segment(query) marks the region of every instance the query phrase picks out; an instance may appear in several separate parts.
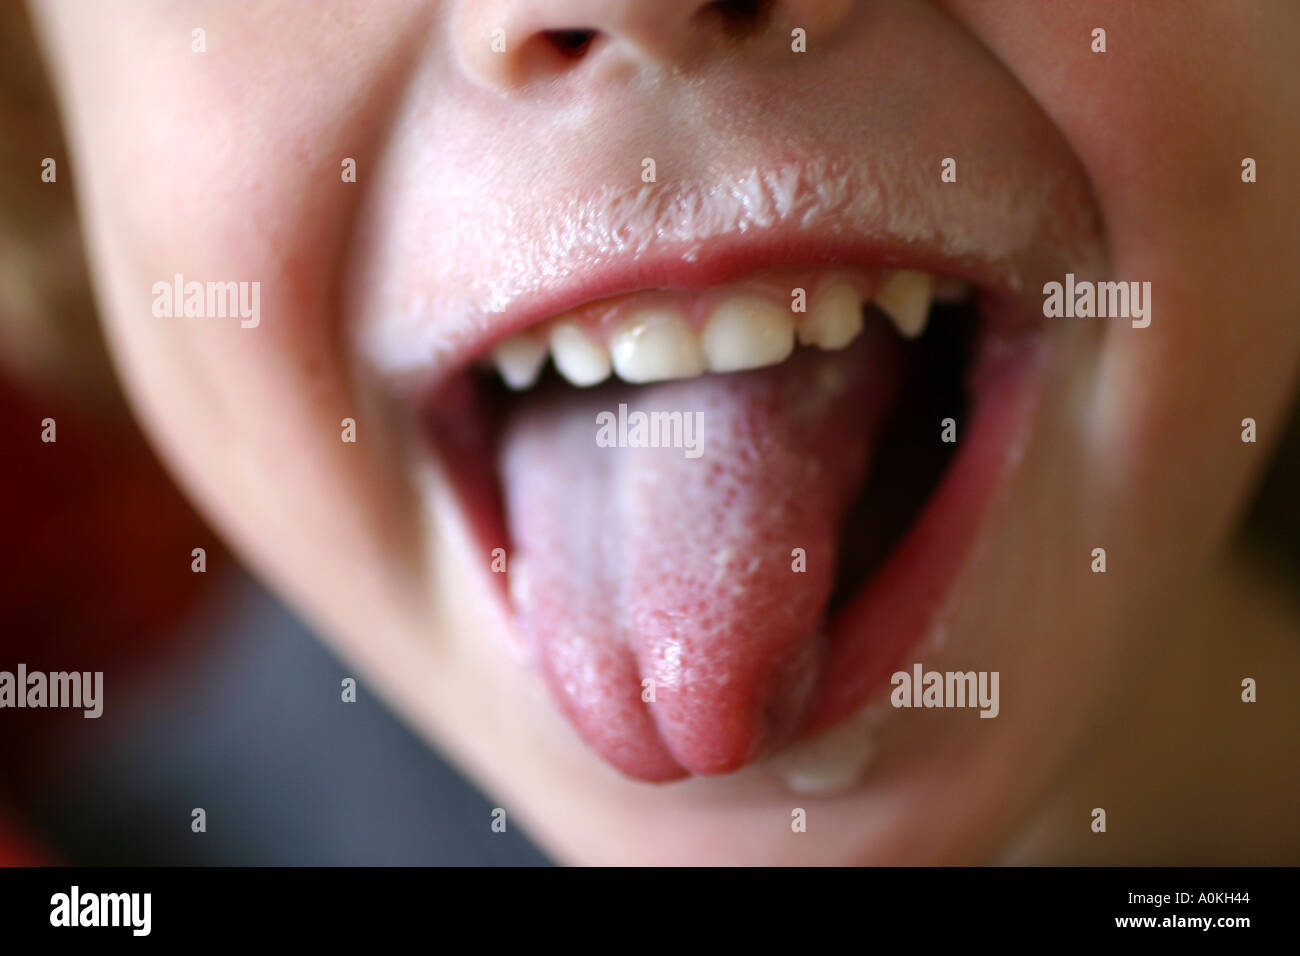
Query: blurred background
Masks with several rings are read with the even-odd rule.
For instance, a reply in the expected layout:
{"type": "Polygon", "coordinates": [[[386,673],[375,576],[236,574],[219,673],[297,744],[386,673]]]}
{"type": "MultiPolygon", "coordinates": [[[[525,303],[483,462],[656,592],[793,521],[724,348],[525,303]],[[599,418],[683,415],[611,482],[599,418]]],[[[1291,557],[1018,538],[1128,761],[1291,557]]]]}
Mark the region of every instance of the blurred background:
{"type": "MultiPolygon", "coordinates": [[[[98,330],[75,214],[72,167],[21,2],[0,0],[0,509],[0,670],[103,671],[107,705],[101,719],[84,719],[80,710],[0,710],[0,864],[546,864],[520,831],[491,832],[491,804],[393,718],[361,684],[356,704],[339,700],[345,670],[293,616],[245,573],[174,487],[135,426],[114,379],[98,330]],[[58,161],[57,184],[40,182],[44,157],[58,161]],[[191,550],[206,548],[207,573],[191,572],[191,550]],[[206,811],[207,833],[191,832],[191,811],[206,811]],[[40,441],[46,418],[57,422],[57,443],[40,441]]],[[[1247,524],[1251,544],[1291,569],[1300,568],[1300,425],[1294,420],[1247,524]]]]}
{"type": "Polygon", "coordinates": [[[341,682],[348,673],[292,615],[243,571],[175,489],[130,417],[99,335],[76,219],[71,167],[22,3],[0,0],[0,671],[103,671],[106,706],[100,719],[84,719],[81,709],[0,710],[0,864],[547,864],[519,831],[491,832],[491,804],[391,716],[360,684],[356,703],[341,702],[341,682]],[[41,182],[43,158],[57,159],[57,183],[41,182]],[[191,571],[191,550],[205,548],[207,572],[191,571]],[[193,809],[205,809],[207,833],[191,832],[193,809]],[[56,443],[40,440],[47,417],[56,420],[56,443]]]}

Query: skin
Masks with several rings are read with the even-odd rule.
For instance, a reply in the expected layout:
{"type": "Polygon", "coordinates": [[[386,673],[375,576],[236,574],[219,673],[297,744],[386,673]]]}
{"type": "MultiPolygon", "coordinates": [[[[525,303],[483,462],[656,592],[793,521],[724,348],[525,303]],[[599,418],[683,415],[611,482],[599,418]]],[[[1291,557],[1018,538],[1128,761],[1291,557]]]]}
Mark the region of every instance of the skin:
{"type": "MultiPolygon", "coordinates": [[[[182,483],[230,542],[421,734],[453,758],[558,859],[577,862],[722,863],[1064,861],[1251,863],[1295,860],[1300,849],[1295,761],[1284,760],[1300,721],[1280,682],[1299,665],[1296,616],[1263,571],[1237,558],[1230,537],[1284,421],[1300,361],[1299,194],[1284,172],[1300,167],[1300,76],[1290,55],[1300,41],[1300,7],[1285,1],[1142,4],[961,0],[897,9],[943,27],[944,43],[1000,62],[999,82],[1057,129],[1079,163],[1098,210],[1114,277],[1151,281],[1156,313],[1150,329],[1058,327],[1054,373],[1030,441],[941,620],[951,639],[927,667],[1002,671],[1002,714],[993,722],[944,711],[895,711],[878,731],[877,757],[860,789],[833,798],[796,797],[762,770],[657,788],[622,778],[583,747],[508,649],[507,623],[445,493],[426,487],[396,410],[355,344],[372,233],[357,230],[369,210],[402,206],[396,167],[446,176],[473,157],[493,161],[493,133],[522,97],[534,60],[450,56],[526,4],[338,0],[324,17],[310,0],[241,5],[139,0],[114,5],[51,0],[32,5],[69,132],[94,274],[112,348],[137,412],[182,483]],[[262,326],[153,320],[151,284],[175,273],[262,281],[262,326]],[[338,182],[342,156],[379,171],[369,191],[338,182]],[[1109,53],[1092,54],[1088,38],[1096,25],[1107,28],[1109,53]],[[1260,703],[1241,704],[1240,680],[1259,681],[1260,703]],[[1258,160],[1260,182],[1241,183],[1241,157],[1258,160]],[[1089,572],[1092,548],[1108,549],[1108,574],[1089,572]],[[189,51],[195,25],[208,31],[205,59],[189,51]],[[1240,442],[1241,418],[1257,420],[1260,443],[1240,442]],[[343,417],[360,423],[356,445],[338,440],[343,417]],[[1108,809],[1108,833],[1090,832],[1092,807],[1108,809]],[[790,810],[808,810],[808,833],[790,833],[790,810]],[[458,84],[495,90],[491,97],[467,98],[458,84]],[[411,112],[411,99],[443,111],[411,112]]],[[[547,4],[537,29],[589,22],[638,40],[638,69],[693,69],[740,90],[764,68],[742,56],[724,60],[708,36],[665,32],[637,16],[651,3],[547,4]]],[[[875,43],[851,4],[807,2],[795,14],[846,42],[875,43]]],[[[537,137],[563,139],[564,122],[543,110],[531,114],[537,137]]],[[[708,111],[702,101],[657,103],[673,86],[646,91],[648,108],[708,111]]],[[[870,101],[867,79],[845,95],[870,101]]]]}

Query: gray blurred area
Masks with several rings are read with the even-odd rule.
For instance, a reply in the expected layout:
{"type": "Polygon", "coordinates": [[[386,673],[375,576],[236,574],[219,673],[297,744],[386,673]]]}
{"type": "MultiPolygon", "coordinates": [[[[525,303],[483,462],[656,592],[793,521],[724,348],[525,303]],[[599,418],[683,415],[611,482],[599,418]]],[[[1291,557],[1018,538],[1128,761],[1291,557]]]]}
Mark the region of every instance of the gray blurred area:
{"type": "Polygon", "coordinates": [[[105,674],[105,714],[98,720],[83,720],[34,790],[26,794],[25,816],[62,862],[92,865],[547,865],[547,861],[516,827],[499,834],[490,830],[492,804],[404,727],[359,683],[357,703],[340,701],[341,680],[350,675],[295,617],[252,581],[243,576],[225,587],[201,626],[197,650],[147,682],[126,701],[114,698],[112,674],[105,674]],[[191,833],[191,810],[199,806],[207,811],[207,833],[191,833]]]}

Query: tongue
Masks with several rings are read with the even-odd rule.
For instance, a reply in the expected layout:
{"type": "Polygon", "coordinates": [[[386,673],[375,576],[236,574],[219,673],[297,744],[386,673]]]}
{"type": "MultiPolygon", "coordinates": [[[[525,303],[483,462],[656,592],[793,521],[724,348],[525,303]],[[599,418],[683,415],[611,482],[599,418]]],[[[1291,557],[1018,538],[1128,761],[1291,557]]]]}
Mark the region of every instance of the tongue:
{"type": "Polygon", "coordinates": [[[836,568],[837,528],[864,476],[874,439],[894,394],[896,379],[882,340],[860,342],[835,354],[802,350],[779,367],[647,386],[609,386],[589,393],[566,388],[520,407],[506,428],[501,455],[508,521],[514,545],[510,574],[519,630],[531,646],[558,705],[582,736],[610,762],[629,775],[649,780],[735,771],[792,733],[810,700],[825,652],[823,619],[836,568]]]}

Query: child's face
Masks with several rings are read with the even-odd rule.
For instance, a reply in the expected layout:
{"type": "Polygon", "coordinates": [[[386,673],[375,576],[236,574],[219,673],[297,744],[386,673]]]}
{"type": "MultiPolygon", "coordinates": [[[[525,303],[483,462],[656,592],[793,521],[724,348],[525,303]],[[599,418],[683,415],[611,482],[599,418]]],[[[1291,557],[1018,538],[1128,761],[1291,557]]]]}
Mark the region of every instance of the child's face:
{"type": "MultiPolygon", "coordinates": [[[[911,861],[975,859],[1002,844],[1108,711],[1177,648],[1162,622],[1223,544],[1278,426],[1300,351],[1295,145],[1300,137],[1300,5],[1288,1],[1122,4],[810,0],[710,4],[697,0],[275,0],[263,3],[46,1],[35,5],[65,107],[75,174],[109,333],[135,405],[178,475],[252,566],[309,617],[374,689],[459,762],[557,856],[584,861],[911,861]],[[865,297],[888,265],[973,281],[988,320],[972,349],[991,355],[960,406],[944,398],[963,374],[871,317],[867,333],[845,352],[801,346],[789,361],[755,372],[693,379],[699,364],[770,364],[782,355],[796,285],[814,297],[838,274],[865,297]],[[472,363],[504,336],[594,300],[662,287],[579,321],[596,350],[563,352],[570,379],[600,374],[608,339],[621,375],[687,377],[617,393],[559,382],[509,398],[498,428],[456,397],[472,363]],[[702,414],[701,452],[600,447],[596,415],[620,405],[702,414]],[[889,706],[891,672],[998,671],[998,713],[889,706]],[[1145,319],[1044,317],[1043,284],[1067,277],[1150,282],[1145,319]],[[853,509],[870,528],[915,508],[882,566],[851,581],[823,624],[840,538],[853,509]],[[171,316],[163,298],[178,273],[185,282],[260,282],[257,319],[171,316]],[[908,477],[889,479],[891,457],[956,449],[928,503],[907,504],[908,477]],[[770,755],[798,728],[837,723],[825,746],[770,755]],[[903,364],[922,365],[921,391],[888,405],[903,364]],[[867,765],[829,796],[796,791],[838,775],[837,763],[867,765]],[[719,302],[744,312],[740,330],[701,331],[719,302]],[[879,447],[906,403],[921,407],[901,441],[879,447]],[[613,326],[649,308],[640,346],[613,326]],[[633,780],[739,770],[734,775],[655,785],[633,780]],[[462,440],[409,423],[450,417],[462,440]],[[739,288],[781,308],[736,306],[739,288]],[[1256,420],[1261,443],[1242,443],[1243,418],[1256,420]],[[807,833],[791,833],[793,808],[808,810],[807,833]],[[868,459],[884,484],[864,497],[868,459]],[[1013,336],[996,330],[1017,316],[1030,325],[1013,336]],[[1244,158],[1256,160],[1258,183],[1242,182],[1244,158]]],[[[975,321],[973,308],[936,314],[927,342],[975,321]]]]}

